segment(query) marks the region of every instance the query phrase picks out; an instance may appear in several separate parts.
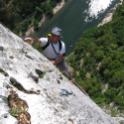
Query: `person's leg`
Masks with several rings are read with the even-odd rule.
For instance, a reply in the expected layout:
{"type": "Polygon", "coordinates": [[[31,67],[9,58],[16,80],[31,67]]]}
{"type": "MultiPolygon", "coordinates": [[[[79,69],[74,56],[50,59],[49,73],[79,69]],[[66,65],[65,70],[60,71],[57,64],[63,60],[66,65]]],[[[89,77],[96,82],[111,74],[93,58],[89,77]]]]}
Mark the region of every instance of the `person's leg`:
{"type": "Polygon", "coordinates": [[[56,65],[59,70],[67,77],[70,79],[72,79],[72,69],[69,69],[69,68],[68,64],[64,61],[62,61],[62,62],[57,65],[56,65]]]}

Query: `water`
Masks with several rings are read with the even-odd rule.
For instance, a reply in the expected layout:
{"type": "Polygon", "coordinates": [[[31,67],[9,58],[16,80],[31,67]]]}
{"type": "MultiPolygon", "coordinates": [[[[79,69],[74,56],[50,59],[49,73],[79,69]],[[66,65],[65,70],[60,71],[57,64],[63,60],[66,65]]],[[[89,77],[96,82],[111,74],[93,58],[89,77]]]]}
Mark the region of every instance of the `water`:
{"type": "MultiPolygon", "coordinates": [[[[38,33],[40,37],[46,35],[47,32],[50,32],[50,29],[55,26],[62,28],[63,32],[63,39],[66,43],[67,48],[67,52],[69,52],[74,49],[73,48],[75,44],[79,39],[85,30],[91,27],[95,26],[101,21],[105,14],[108,10],[106,10],[106,12],[104,14],[100,15],[98,19],[93,19],[92,21],[88,22],[86,22],[84,21],[87,15],[87,14],[83,12],[88,8],[88,0],[70,0],[62,10],[58,13],[57,13],[53,19],[46,22],[42,27],[38,33]]],[[[114,4],[112,5],[115,5],[115,1],[114,4]]]]}

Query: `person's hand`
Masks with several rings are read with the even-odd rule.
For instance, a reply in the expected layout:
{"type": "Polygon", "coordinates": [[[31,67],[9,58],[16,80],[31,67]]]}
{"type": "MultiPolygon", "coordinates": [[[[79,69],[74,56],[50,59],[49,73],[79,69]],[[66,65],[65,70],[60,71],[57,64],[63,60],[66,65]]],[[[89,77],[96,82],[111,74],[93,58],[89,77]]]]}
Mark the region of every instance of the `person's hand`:
{"type": "Polygon", "coordinates": [[[56,64],[55,60],[50,61],[55,65],[56,65],[56,64]]]}
{"type": "Polygon", "coordinates": [[[24,38],[24,41],[32,45],[34,41],[32,37],[28,37],[24,38]]]}

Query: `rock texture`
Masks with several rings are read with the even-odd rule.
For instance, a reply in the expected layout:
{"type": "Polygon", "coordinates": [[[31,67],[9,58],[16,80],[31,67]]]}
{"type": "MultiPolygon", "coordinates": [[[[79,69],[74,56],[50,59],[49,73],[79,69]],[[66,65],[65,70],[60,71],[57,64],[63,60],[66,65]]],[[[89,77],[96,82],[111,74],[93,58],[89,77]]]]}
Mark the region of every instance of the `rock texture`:
{"type": "Polygon", "coordinates": [[[102,111],[101,108],[96,105],[87,95],[83,93],[73,84],[56,69],[45,57],[26,43],[24,43],[22,39],[18,37],[6,28],[0,25],[0,124],[19,124],[18,120],[14,117],[12,115],[8,104],[8,100],[9,95],[12,91],[16,92],[18,98],[22,101],[28,106],[28,110],[27,110],[30,115],[31,124],[118,124],[114,119],[102,111]]]}

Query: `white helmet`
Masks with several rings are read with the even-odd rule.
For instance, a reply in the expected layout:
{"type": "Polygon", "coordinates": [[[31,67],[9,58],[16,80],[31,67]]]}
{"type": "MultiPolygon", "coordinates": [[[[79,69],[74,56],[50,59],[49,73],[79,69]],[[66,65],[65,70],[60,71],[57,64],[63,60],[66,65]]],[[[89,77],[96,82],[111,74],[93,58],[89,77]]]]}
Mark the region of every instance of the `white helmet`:
{"type": "Polygon", "coordinates": [[[61,36],[61,31],[63,30],[58,27],[53,27],[51,31],[52,34],[59,36],[61,36]]]}

